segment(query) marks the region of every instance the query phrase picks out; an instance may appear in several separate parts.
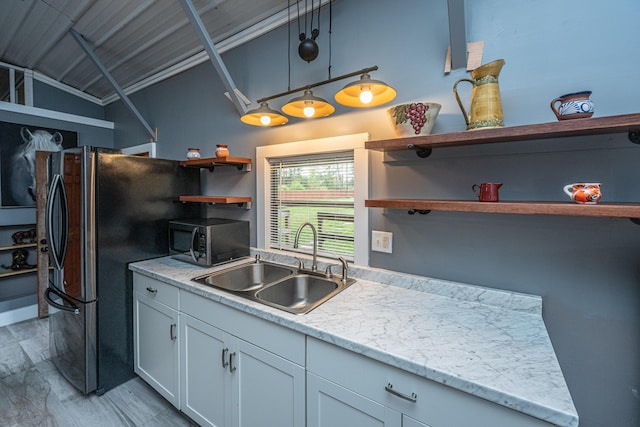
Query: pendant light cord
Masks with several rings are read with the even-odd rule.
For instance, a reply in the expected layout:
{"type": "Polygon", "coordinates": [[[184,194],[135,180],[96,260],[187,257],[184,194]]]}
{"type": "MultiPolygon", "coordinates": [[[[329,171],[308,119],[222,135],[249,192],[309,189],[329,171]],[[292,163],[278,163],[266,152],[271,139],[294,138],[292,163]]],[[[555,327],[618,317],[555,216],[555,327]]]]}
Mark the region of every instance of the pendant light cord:
{"type": "MultiPolygon", "coordinates": [[[[318,30],[318,36],[320,33],[320,13],[322,5],[322,0],[318,0],[318,4],[317,21],[317,25],[316,29],[318,30]]],[[[313,13],[313,0],[312,1],[312,15],[313,13]]]]}
{"type": "Polygon", "coordinates": [[[298,35],[303,34],[301,33],[300,24],[300,1],[302,0],[296,0],[297,12],[297,19],[298,35]]]}
{"type": "Polygon", "coordinates": [[[314,9],[314,0],[310,0],[311,2],[311,9],[310,22],[309,31],[310,29],[309,38],[312,38],[313,31],[313,27],[314,9]]]}
{"type": "Polygon", "coordinates": [[[305,6],[304,25],[304,33],[308,38],[307,32],[307,28],[308,10],[308,0],[305,0],[305,6]]]}
{"type": "Polygon", "coordinates": [[[328,72],[328,79],[331,79],[332,59],[332,4],[333,0],[329,0],[329,38],[328,51],[329,49],[328,55],[329,59],[328,72]]]}
{"type": "Polygon", "coordinates": [[[288,41],[287,55],[288,65],[288,90],[292,89],[291,88],[291,36],[290,38],[291,32],[291,0],[288,0],[288,41]]]}

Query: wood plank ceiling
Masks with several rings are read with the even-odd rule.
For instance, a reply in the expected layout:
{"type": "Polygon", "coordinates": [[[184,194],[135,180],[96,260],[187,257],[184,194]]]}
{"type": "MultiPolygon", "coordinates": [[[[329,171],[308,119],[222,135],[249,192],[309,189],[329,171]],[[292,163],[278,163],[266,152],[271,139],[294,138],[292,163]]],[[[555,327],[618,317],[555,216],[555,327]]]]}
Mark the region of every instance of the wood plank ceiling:
{"type": "MultiPolygon", "coordinates": [[[[113,98],[115,91],[69,33],[71,27],[82,35],[121,87],[126,88],[157,74],[203,51],[203,47],[178,1],[174,0],[2,0],[0,11],[0,61],[6,63],[40,72],[46,76],[102,100],[113,98]]],[[[286,10],[289,2],[295,5],[295,0],[192,0],[214,43],[217,44],[286,10]]]]}

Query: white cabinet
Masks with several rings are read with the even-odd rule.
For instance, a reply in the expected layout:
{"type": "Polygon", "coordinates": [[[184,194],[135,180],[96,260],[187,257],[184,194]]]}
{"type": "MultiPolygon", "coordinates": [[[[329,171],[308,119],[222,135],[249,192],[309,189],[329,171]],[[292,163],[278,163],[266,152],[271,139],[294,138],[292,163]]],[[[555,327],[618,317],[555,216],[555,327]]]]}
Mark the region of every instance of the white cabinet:
{"type": "Polygon", "coordinates": [[[440,427],[472,426],[477,427],[551,427],[548,423],[502,406],[412,374],[363,356],[309,337],[307,341],[308,427],[329,426],[324,418],[331,419],[337,425],[385,426],[390,425],[440,427]],[[363,419],[362,424],[345,424],[331,414],[333,409],[355,420],[363,419]],[[392,424],[396,419],[391,416],[395,411],[399,414],[402,424],[392,424]]]}
{"type": "Polygon", "coordinates": [[[180,380],[180,409],[200,425],[221,427],[282,426],[298,427],[305,425],[305,336],[273,324],[186,291],[180,290],[180,337],[181,341],[180,380]]]}
{"type": "MultiPolygon", "coordinates": [[[[242,340],[238,340],[230,349],[230,356],[237,352],[237,369],[233,372],[232,389],[232,421],[231,426],[239,427],[260,426],[269,426],[296,427],[304,425],[305,415],[305,371],[304,367],[291,362],[275,354],[262,349],[242,340]]],[[[230,370],[236,368],[235,359],[230,362],[230,370]]]]}
{"type": "Polygon", "coordinates": [[[163,396],[200,425],[220,427],[240,427],[263,426],[296,427],[305,425],[305,336],[189,292],[139,274],[134,274],[134,346],[135,372],[163,396]]]}
{"type": "Polygon", "coordinates": [[[551,427],[548,423],[513,410],[319,340],[187,291],[136,273],[134,277],[134,345],[135,372],[170,402],[202,426],[225,427],[277,426],[282,427],[378,426],[383,427],[551,427]]]}
{"type": "Polygon", "coordinates": [[[134,371],[166,399],[177,407],[179,403],[179,373],[178,366],[179,358],[178,319],[178,293],[177,289],[157,281],[138,275],[134,275],[134,303],[133,307],[134,325],[134,371]]]}
{"type": "Polygon", "coordinates": [[[182,313],[181,318],[181,328],[182,360],[180,364],[181,378],[181,410],[202,426],[213,426],[222,427],[230,424],[230,419],[224,418],[230,415],[226,409],[230,404],[229,395],[226,391],[229,387],[227,379],[228,349],[224,341],[224,334],[221,330],[182,313]]]}
{"type": "Polygon", "coordinates": [[[312,373],[307,373],[307,427],[328,427],[347,426],[370,427],[399,427],[403,426],[401,413],[325,379],[312,373]]]}
{"type": "Polygon", "coordinates": [[[403,421],[402,426],[405,427],[431,427],[426,424],[420,422],[409,417],[405,415],[403,415],[403,421]]]}

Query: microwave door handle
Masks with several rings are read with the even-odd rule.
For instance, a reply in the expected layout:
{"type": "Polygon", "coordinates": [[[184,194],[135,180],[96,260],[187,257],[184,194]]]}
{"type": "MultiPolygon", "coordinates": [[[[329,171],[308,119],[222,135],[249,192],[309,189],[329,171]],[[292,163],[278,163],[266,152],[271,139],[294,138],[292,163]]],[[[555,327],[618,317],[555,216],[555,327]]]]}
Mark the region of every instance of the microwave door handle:
{"type": "Polygon", "coordinates": [[[196,236],[198,229],[198,227],[194,227],[192,233],[191,245],[190,250],[190,254],[192,258],[195,263],[198,263],[198,258],[200,257],[200,253],[198,251],[198,257],[196,257],[194,247],[194,243],[196,240],[196,236]]]}
{"type": "Polygon", "coordinates": [[[46,209],[46,220],[47,236],[49,244],[51,256],[55,265],[58,270],[62,269],[66,253],[68,238],[68,205],[66,193],[64,186],[64,182],[61,175],[56,174],[52,181],[51,188],[49,192],[46,209]],[[58,214],[62,221],[62,234],[60,243],[54,234],[53,226],[54,218],[54,206],[57,195],[61,198],[61,208],[58,214]]]}

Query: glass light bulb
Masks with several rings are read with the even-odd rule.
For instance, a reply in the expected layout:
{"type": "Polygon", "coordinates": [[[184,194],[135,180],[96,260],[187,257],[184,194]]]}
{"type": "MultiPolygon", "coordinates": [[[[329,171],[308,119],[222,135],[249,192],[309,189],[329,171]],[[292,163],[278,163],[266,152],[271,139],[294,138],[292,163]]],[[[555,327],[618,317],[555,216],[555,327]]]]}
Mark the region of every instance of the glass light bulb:
{"type": "Polygon", "coordinates": [[[261,124],[266,126],[270,124],[271,122],[271,117],[267,115],[262,115],[260,118],[260,122],[261,124]]]}
{"type": "Polygon", "coordinates": [[[304,107],[303,112],[304,115],[309,118],[313,117],[315,113],[315,110],[313,106],[309,105],[308,105],[304,107]]]}
{"type": "Polygon", "coordinates": [[[369,87],[363,87],[359,96],[360,102],[364,104],[368,104],[372,101],[373,97],[373,95],[369,87]]]}

